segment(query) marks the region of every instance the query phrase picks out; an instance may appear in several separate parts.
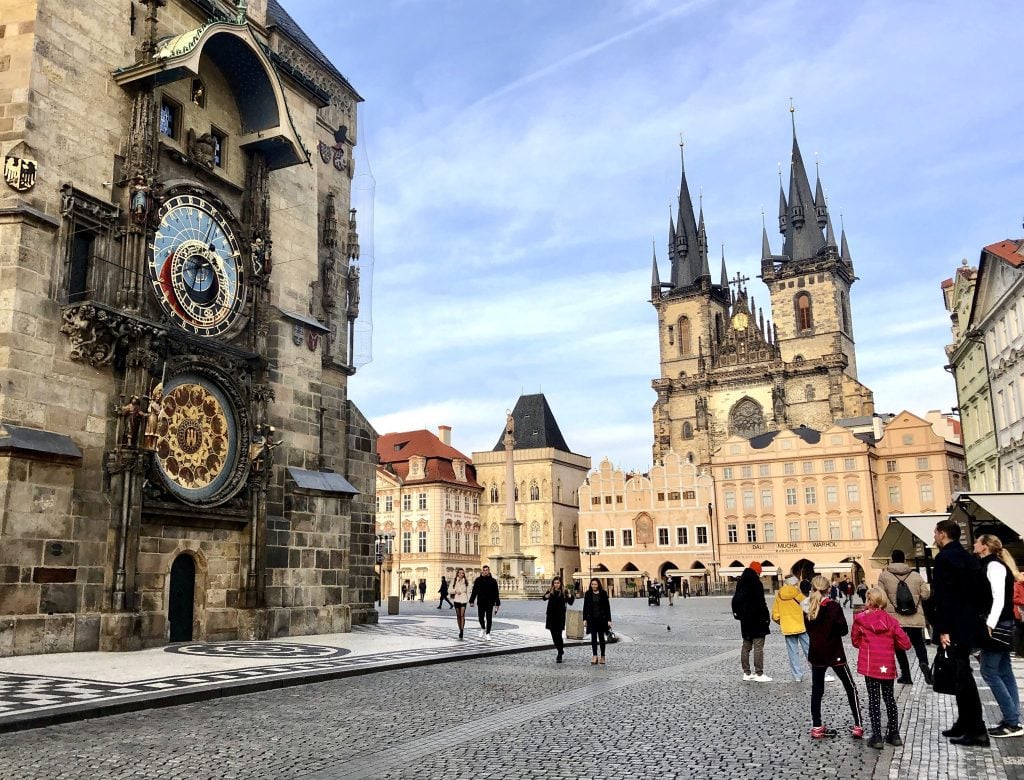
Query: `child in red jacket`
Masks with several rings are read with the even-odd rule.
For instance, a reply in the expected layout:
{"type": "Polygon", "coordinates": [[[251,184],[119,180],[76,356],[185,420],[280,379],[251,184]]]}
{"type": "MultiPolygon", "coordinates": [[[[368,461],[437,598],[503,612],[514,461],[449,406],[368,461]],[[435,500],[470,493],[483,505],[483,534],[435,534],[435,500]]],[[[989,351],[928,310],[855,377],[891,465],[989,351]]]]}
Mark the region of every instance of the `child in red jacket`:
{"type": "Polygon", "coordinates": [[[884,743],[881,737],[880,722],[880,697],[884,700],[887,714],[887,735],[885,741],[894,746],[902,745],[898,728],[898,714],[894,694],[894,681],[896,677],[896,648],[907,651],[911,646],[911,641],[896,619],[885,611],[887,597],[881,589],[873,587],[866,593],[866,609],[855,616],[851,636],[852,645],[859,649],[857,672],[864,676],[868,693],[870,720],[873,734],[868,742],[869,747],[881,749],[884,743]]]}

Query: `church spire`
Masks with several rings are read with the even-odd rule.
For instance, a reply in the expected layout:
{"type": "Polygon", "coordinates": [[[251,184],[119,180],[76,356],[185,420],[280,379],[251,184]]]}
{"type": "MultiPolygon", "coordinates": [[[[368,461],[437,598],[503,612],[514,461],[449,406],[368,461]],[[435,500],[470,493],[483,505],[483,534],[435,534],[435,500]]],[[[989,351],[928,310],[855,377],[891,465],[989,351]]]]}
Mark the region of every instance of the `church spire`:
{"type": "Polygon", "coordinates": [[[816,220],[819,228],[826,228],[827,216],[827,206],[821,182],[820,175],[817,170],[818,164],[817,160],[815,161],[816,169],[816,181],[815,204],[816,220]]]}
{"type": "Polygon", "coordinates": [[[845,227],[843,227],[841,233],[841,249],[840,256],[844,263],[852,268],[852,259],[848,247],[845,231],[845,227]]]}
{"type": "MultiPolygon", "coordinates": [[[[816,207],[815,199],[812,193],[796,135],[794,117],[793,124],[793,137],[788,204],[788,224],[784,231],[785,238],[784,253],[792,260],[802,260],[815,257],[825,244],[821,229],[817,225],[817,214],[814,222],[808,223],[809,210],[816,207]]],[[[792,115],[796,111],[791,105],[790,110],[792,115]]]]}
{"type": "Polygon", "coordinates": [[[836,241],[830,216],[826,211],[826,247],[832,249],[836,249],[837,247],[836,241]]]}
{"type": "Polygon", "coordinates": [[[726,266],[726,262],[724,254],[724,246],[723,244],[721,263],[721,274],[720,285],[723,290],[728,290],[729,286],[728,275],[726,266]]]}
{"type": "Polygon", "coordinates": [[[672,273],[671,280],[673,287],[685,287],[694,284],[699,273],[699,259],[698,232],[685,170],[684,145],[681,138],[680,143],[681,175],[678,204],[678,211],[674,229],[670,231],[670,250],[672,262],[672,273]]]}
{"type": "Polygon", "coordinates": [[[770,260],[772,256],[771,249],[766,228],[763,224],[762,247],[762,261],[770,260]]]}
{"type": "Polygon", "coordinates": [[[661,286],[656,253],[655,243],[652,239],[652,272],[651,289],[652,297],[657,297],[661,290],[661,286]]]}
{"type": "MultiPolygon", "coordinates": [[[[700,250],[700,269],[697,278],[707,277],[710,281],[710,274],[708,254],[708,244],[706,232],[702,204],[700,210],[698,233],[698,243],[700,250]]],[[[724,247],[723,249],[723,258],[724,256],[724,247]]]]}

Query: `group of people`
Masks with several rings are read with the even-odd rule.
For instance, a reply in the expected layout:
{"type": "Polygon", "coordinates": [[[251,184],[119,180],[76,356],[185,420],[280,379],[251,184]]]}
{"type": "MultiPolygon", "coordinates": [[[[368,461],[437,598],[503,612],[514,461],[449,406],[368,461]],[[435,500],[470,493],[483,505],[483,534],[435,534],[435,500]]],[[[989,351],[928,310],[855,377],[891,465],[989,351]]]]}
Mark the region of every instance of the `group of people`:
{"type": "Polygon", "coordinates": [[[402,599],[405,600],[415,601],[418,593],[420,602],[424,600],[427,588],[426,580],[420,580],[419,584],[408,582],[403,582],[401,589],[402,599]]]}
{"type": "Polygon", "coordinates": [[[858,689],[847,660],[843,639],[846,635],[858,650],[857,673],[864,677],[868,695],[869,747],[880,749],[886,744],[901,745],[894,684],[913,684],[908,654],[912,647],[926,684],[934,682],[925,641],[925,627],[931,624],[933,640],[952,662],[958,718],[942,735],[962,746],[988,746],[990,738],[1022,736],[1019,696],[1010,658],[1013,631],[1021,632],[1024,603],[1024,579],[997,536],[984,533],[975,540],[973,557],[960,543],[961,528],[955,521],[943,520],[935,528],[936,557],[931,585],[907,564],[902,550],[894,551],[889,565],[879,574],[877,586],[863,589],[864,609],[854,615],[851,631],[841,602],[852,605],[852,582],[844,591],[820,575],[802,582],[794,576],[787,578],[769,611],[760,577],[761,565],[755,560],[740,576],[732,603],[733,616],[739,621],[742,642],[740,658],[744,681],[771,682],[764,669],[764,643],[773,620],[784,634],[792,679],[802,682],[808,665],[811,673],[811,738],[820,739],[838,736],[838,730],[823,724],[821,710],[826,681],[838,679],[844,687],[851,713],[850,735],[858,740],[865,737],[858,689]],[[979,647],[981,673],[1000,707],[1002,721],[986,730],[977,687],[970,666],[970,658],[979,647]],[[884,735],[881,726],[881,704],[887,713],[884,735]]]}

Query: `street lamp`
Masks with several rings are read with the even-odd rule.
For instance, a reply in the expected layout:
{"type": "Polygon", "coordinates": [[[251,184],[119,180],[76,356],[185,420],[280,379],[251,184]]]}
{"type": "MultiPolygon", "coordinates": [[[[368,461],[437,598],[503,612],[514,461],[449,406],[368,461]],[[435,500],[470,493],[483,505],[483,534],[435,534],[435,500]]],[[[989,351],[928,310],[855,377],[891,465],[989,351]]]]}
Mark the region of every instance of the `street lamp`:
{"type": "MultiPolygon", "coordinates": [[[[589,579],[593,579],[593,556],[600,554],[598,549],[593,548],[583,548],[580,553],[589,557],[589,579]]],[[[588,582],[588,589],[589,587],[589,580],[588,582]]]]}
{"type": "Polygon", "coordinates": [[[391,556],[392,548],[392,541],[394,538],[394,534],[384,533],[377,533],[375,543],[375,563],[378,567],[379,584],[378,595],[378,606],[382,605],[383,581],[383,566],[385,554],[391,556]]]}

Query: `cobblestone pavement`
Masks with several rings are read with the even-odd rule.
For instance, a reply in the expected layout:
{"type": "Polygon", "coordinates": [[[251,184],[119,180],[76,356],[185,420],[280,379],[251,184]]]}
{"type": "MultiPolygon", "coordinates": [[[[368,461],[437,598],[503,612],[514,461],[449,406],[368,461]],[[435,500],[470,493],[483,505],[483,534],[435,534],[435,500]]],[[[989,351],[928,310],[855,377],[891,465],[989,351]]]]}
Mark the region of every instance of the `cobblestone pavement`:
{"type": "MultiPolygon", "coordinates": [[[[482,777],[595,780],[627,778],[880,778],[999,777],[1024,778],[1014,757],[1024,739],[995,741],[992,749],[951,748],[937,733],[952,721],[952,698],[937,696],[920,683],[899,687],[905,748],[876,751],[846,736],[816,742],[809,739],[809,683],[789,683],[783,640],[775,633],[766,645],[766,669],[776,680],[766,684],[742,682],[738,659],[738,631],[724,598],[700,598],[649,608],[643,600],[612,600],[615,627],[624,640],[609,647],[607,666],[591,666],[589,647],[568,647],[565,664],[555,665],[553,650],[478,658],[403,669],[32,730],[0,736],[0,780],[139,778],[344,780],[362,778],[457,780],[482,777]]],[[[823,708],[826,721],[844,731],[850,717],[841,687],[829,683],[823,708]]],[[[542,619],[541,602],[505,602],[502,619],[542,619]]],[[[402,604],[403,614],[438,616],[432,604],[402,604]]],[[[989,691],[982,691],[990,720],[994,712],[989,691]]]]}

